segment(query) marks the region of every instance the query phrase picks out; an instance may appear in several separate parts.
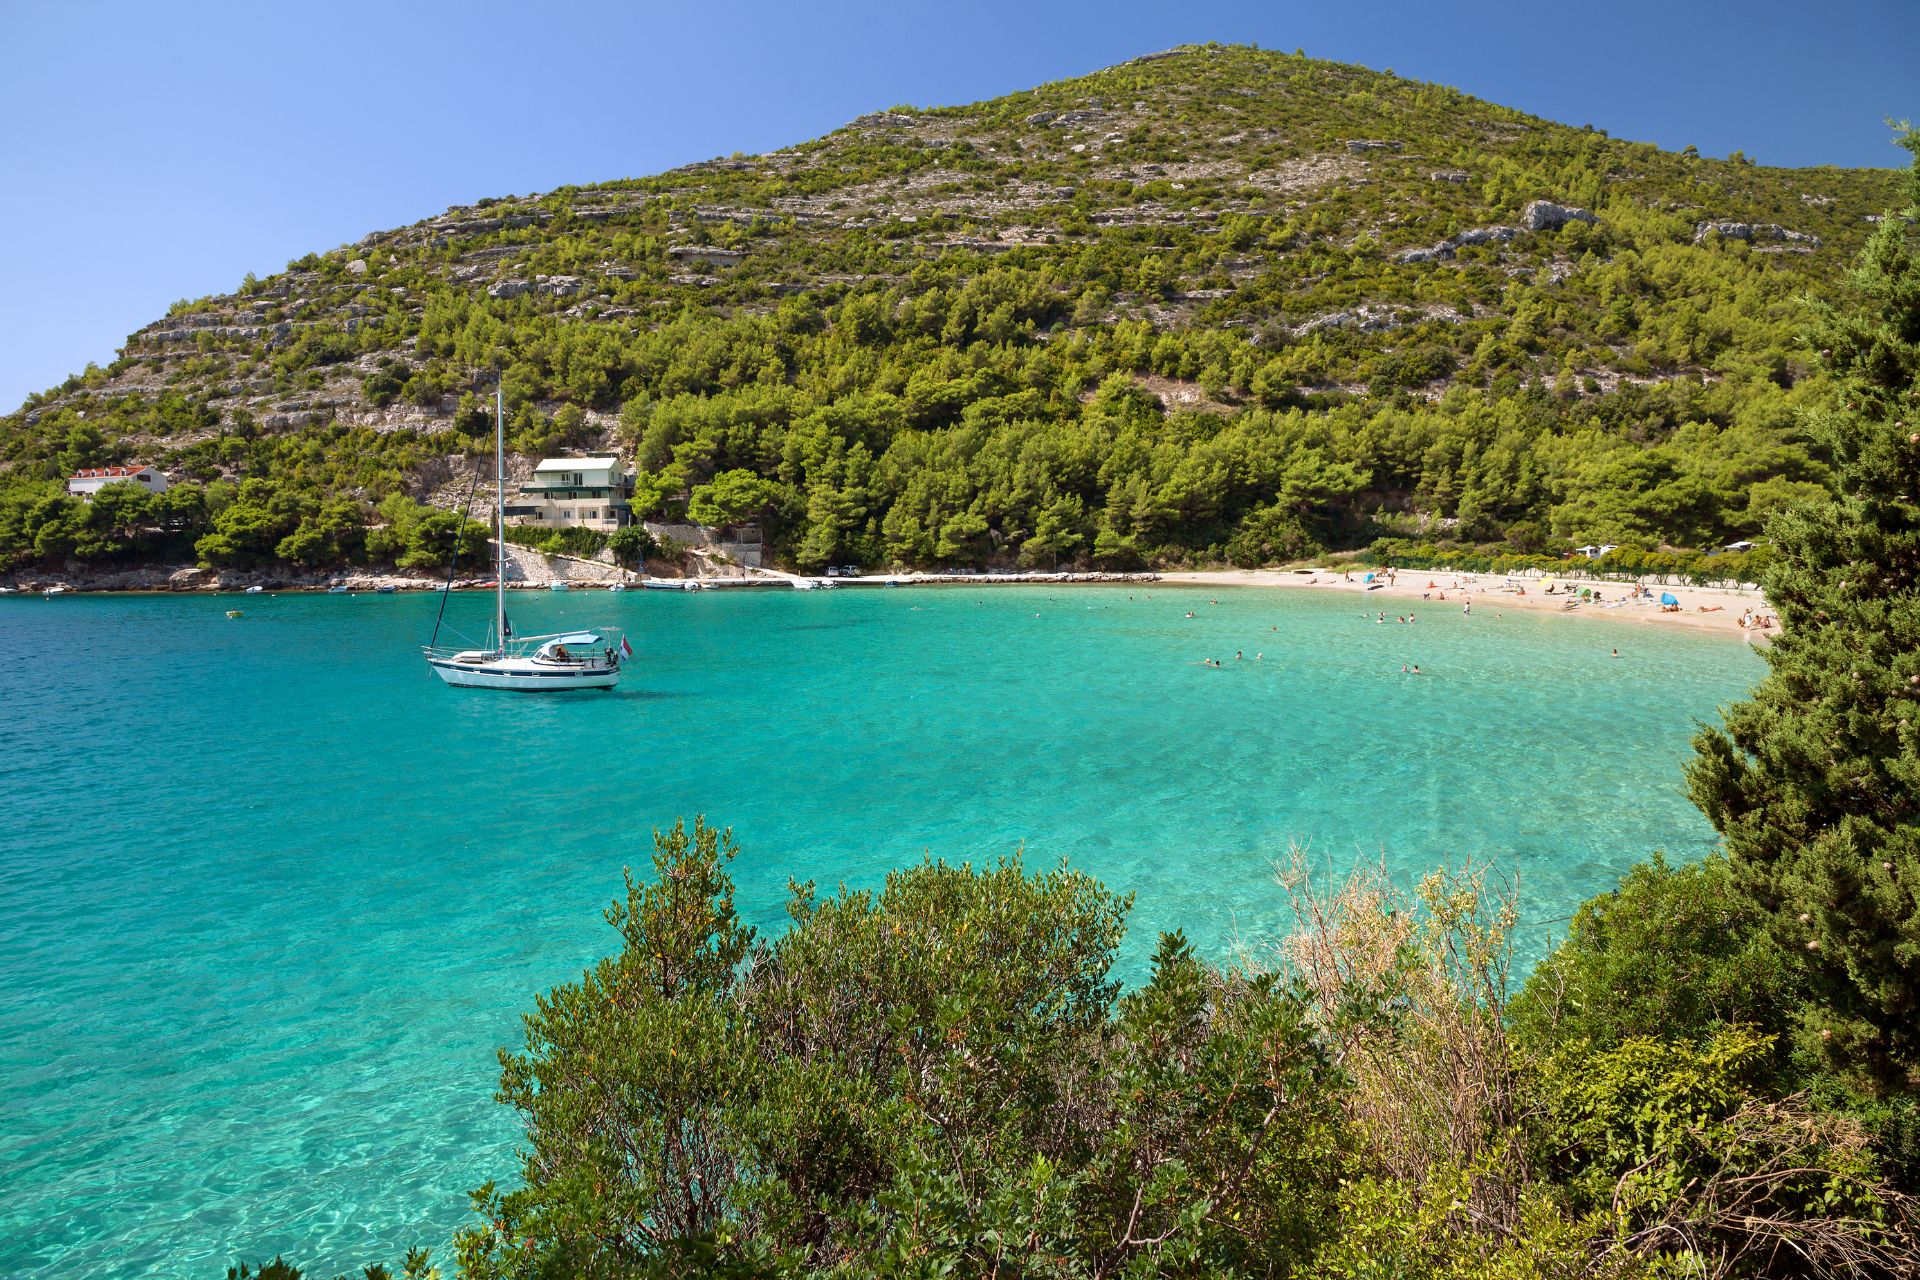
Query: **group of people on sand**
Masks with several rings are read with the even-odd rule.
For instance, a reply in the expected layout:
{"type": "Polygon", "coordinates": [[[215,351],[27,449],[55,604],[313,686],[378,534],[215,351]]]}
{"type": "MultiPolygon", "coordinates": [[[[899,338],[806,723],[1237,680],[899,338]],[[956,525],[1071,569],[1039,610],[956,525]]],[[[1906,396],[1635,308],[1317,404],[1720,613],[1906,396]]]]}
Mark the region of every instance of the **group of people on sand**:
{"type": "Polygon", "coordinates": [[[1776,625],[1776,621],[1771,615],[1758,612],[1750,608],[1744,610],[1737,623],[1744,630],[1767,630],[1772,628],[1776,625]]]}

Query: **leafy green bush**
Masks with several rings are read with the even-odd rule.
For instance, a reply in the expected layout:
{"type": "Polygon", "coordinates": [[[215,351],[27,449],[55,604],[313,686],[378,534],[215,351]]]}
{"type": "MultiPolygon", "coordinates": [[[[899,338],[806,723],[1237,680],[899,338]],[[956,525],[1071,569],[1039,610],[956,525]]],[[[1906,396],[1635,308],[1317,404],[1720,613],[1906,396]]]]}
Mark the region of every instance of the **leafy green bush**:
{"type": "Polygon", "coordinates": [[[536,1004],[523,1053],[503,1053],[502,1096],[523,1113],[529,1137],[518,1190],[480,1193],[486,1225],[463,1234],[458,1246],[466,1275],[491,1278],[538,1269],[577,1275],[697,1268],[877,1275],[1010,1271],[1082,1275],[1096,1258],[1112,1269],[1240,1272],[1303,1264],[1329,1227],[1344,1150],[1333,1065],[1316,1045],[1298,1001],[1276,981],[1217,974],[1176,936],[1163,939],[1147,986],[1123,999],[1109,971],[1129,903],[1068,870],[1028,876],[1016,861],[978,870],[935,863],[890,874],[883,890],[817,897],[810,885],[795,887],[790,930],[770,944],[739,923],[725,866],[735,853],[727,836],[699,823],[656,834],[655,881],[633,882],[607,914],[624,939],[622,952],[536,1004]]]}
{"type": "Polygon", "coordinates": [[[1508,1009],[1514,1037],[1526,1049],[1545,1055],[1577,1039],[1604,1050],[1629,1038],[1659,1036],[1694,1042],[1739,1025],[1782,1036],[1792,1028],[1807,990],[1800,964],[1767,937],[1760,913],[1738,892],[1724,855],[1676,868],[1658,854],[1631,869],[1616,889],[1581,904],[1563,941],[1535,969],[1508,1009]]]}
{"type": "Polygon", "coordinates": [[[545,527],[522,525],[507,525],[506,537],[509,542],[544,552],[591,558],[607,547],[611,538],[624,530],[611,532],[579,527],[545,527]]]}

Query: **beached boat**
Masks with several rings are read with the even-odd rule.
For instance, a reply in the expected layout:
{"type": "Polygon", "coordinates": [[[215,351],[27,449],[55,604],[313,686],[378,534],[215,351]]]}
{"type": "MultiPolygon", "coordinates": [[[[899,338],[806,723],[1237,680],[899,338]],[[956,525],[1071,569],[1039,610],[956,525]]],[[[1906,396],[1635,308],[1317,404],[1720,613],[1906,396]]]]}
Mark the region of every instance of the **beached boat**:
{"type": "MultiPolygon", "coordinates": [[[[514,637],[505,609],[505,586],[507,573],[504,504],[504,395],[496,392],[496,525],[498,560],[495,584],[496,616],[485,644],[467,648],[436,645],[440,624],[423,652],[431,669],[446,684],[459,687],[538,692],[615,688],[620,678],[623,657],[631,657],[632,649],[620,632],[599,628],[528,637],[514,637]]],[[[452,581],[451,568],[440,608],[443,619],[452,581]]]]}

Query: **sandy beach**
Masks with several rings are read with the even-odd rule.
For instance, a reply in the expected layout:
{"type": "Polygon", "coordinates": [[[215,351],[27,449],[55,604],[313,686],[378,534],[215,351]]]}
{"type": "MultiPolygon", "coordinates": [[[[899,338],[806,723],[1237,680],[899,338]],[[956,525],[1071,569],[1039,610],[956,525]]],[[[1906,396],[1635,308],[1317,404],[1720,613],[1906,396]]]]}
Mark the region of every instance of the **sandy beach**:
{"type": "Polygon", "coordinates": [[[1374,570],[1377,587],[1364,581],[1369,570],[1340,571],[1240,570],[1163,571],[1161,583],[1229,588],[1252,587],[1345,592],[1364,596],[1372,608],[1397,615],[1410,611],[1462,610],[1469,601],[1475,614],[1493,615],[1514,610],[1540,611],[1620,622],[1686,627],[1762,644],[1771,633],[1768,629],[1740,627],[1740,618],[1747,613],[1773,615],[1760,590],[1663,585],[1647,581],[1652,597],[1628,601],[1629,583],[1408,569],[1395,571],[1390,582],[1387,570],[1374,570]],[[1568,607],[1569,597],[1561,592],[1570,585],[1575,596],[1582,587],[1601,592],[1603,601],[1568,607]],[[1657,603],[1662,593],[1672,594],[1680,604],[1679,612],[1662,612],[1657,603]],[[1545,594],[1549,584],[1562,588],[1553,595],[1545,594]]]}

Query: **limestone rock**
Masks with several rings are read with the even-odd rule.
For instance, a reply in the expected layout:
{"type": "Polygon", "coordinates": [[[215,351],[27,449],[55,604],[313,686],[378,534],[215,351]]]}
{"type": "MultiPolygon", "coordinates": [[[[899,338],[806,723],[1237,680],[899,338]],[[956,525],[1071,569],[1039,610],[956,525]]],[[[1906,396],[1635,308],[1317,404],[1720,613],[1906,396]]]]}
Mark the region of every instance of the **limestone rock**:
{"type": "Polygon", "coordinates": [[[1521,226],[1528,231],[1538,231],[1555,230],[1574,220],[1592,224],[1598,220],[1590,211],[1545,200],[1533,200],[1525,206],[1521,215],[1521,226]]]}
{"type": "Polygon", "coordinates": [[[534,286],[530,281],[514,279],[505,279],[498,282],[488,288],[487,293],[489,297],[497,299],[512,299],[528,294],[533,290],[534,286]]]}
{"type": "Polygon", "coordinates": [[[1356,139],[1347,141],[1345,145],[1349,152],[1355,154],[1366,154],[1372,152],[1400,152],[1404,144],[1396,140],[1378,140],[1356,139]]]}
{"type": "Polygon", "coordinates": [[[1718,220],[1703,222],[1697,225],[1693,243],[1700,244],[1715,232],[1725,239],[1736,239],[1751,243],[1761,240],[1772,240],[1818,248],[1822,247],[1822,240],[1818,236],[1789,229],[1777,224],[1758,224],[1718,220]]]}
{"type": "Polygon", "coordinates": [[[364,275],[367,270],[367,264],[364,259],[356,258],[345,263],[345,269],[348,274],[356,276],[364,275]]]}
{"type": "Polygon", "coordinates": [[[1467,246],[1510,242],[1520,233],[1518,228],[1502,225],[1480,228],[1473,228],[1462,232],[1429,248],[1406,249],[1394,255],[1394,262],[1411,263],[1451,260],[1458,248],[1467,246]]]}

